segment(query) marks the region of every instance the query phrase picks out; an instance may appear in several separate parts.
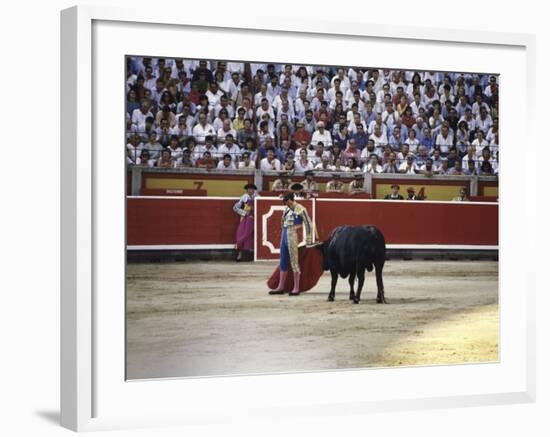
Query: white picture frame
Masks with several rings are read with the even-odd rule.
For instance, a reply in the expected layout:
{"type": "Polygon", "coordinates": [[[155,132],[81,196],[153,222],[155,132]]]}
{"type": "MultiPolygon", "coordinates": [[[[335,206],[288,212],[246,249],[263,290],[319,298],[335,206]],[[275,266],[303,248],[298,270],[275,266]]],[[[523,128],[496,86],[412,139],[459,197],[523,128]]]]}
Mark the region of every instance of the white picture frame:
{"type": "MultiPolygon", "coordinates": [[[[535,246],[536,221],[510,204],[509,199],[533,200],[528,187],[534,186],[535,174],[517,174],[513,185],[505,175],[501,180],[501,274],[501,339],[504,343],[500,362],[495,365],[446,366],[409,369],[392,369],[193,379],[126,383],[120,376],[121,337],[120,310],[123,276],[124,246],[107,258],[103,256],[110,241],[119,243],[124,234],[124,223],[119,220],[123,198],[106,198],[104,186],[114,184],[114,196],[123,192],[115,175],[122,168],[115,162],[105,163],[105,155],[97,144],[110,129],[98,131],[96,123],[101,123],[105,101],[96,91],[102,79],[99,68],[103,39],[110,35],[113,47],[120,43],[111,35],[135,29],[161,34],[180,31],[217,35],[255,35],[260,38],[324,38],[325,42],[353,44],[430,44],[434,47],[452,46],[453,50],[473,50],[471,62],[479,61],[490,52],[495,52],[494,64],[499,64],[499,57],[516,56],[519,60],[502,75],[502,142],[501,169],[504,176],[512,164],[505,147],[515,140],[505,102],[518,96],[505,91],[519,85],[524,99],[515,103],[524,116],[515,121],[527,129],[526,148],[535,148],[532,108],[534,100],[535,40],[533,35],[376,25],[365,26],[360,22],[315,22],[297,18],[278,17],[232,20],[230,28],[222,15],[203,16],[199,23],[192,21],[193,14],[157,9],[144,11],[106,7],[78,6],[61,12],[62,133],[61,216],[62,251],[61,294],[61,425],[76,431],[153,426],[223,423],[246,418],[250,406],[245,394],[257,395],[260,388],[273,390],[269,402],[257,401],[254,411],[258,420],[288,415],[295,416],[396,411],[430,408],[533,402],[535,398],[535,320],[533,267],[515,253],[535,246]],[[384,397],[349,390],[374,373],[382,383],[391,379],[397,388],[389,389],[384,397]],[[455,380],[452,388],[439,391],[404,385],[414,371],[415,379],[455,380]],[[157,408],[140,410],[127,399],[160,395],[168,392],[165,404],[160,402],[157,408]],[[221,402],[231,399],[233,408],[225,411],[214,402],[212,407],[217,414],[206,411],[198,393],[217,394],[221,402]],[[285,390],[297,387],[311,391],[311,396],[297,399],[296,404],[285,406],[285,390]],[[191,405],[170,404],[173,394],[182,391],[197,394],[191,405]],[[521,221],[530,223],[525,240],[506,232],[521,221]],[[506,288],[514,288],[519,295],[517,304],[510,305],[506,288]],[[107,287],[113,288],[115,306],[101,294],[107,287]],[[470,376],[479,383],[479,391],[465,387],[470,376]],[[525,78],[520,85],[510,82],[511,72],[525,78]],[[513,266],[519,273],[513,277],[503,266],[513,266]],[[112,218],[106,215],[110,205],[116,210],[112,218]],[[116,283],[109,281],[109,274],[120,276],[116,283]],[[235,392],[245,393],[240,398],[226,395],[235,392]],[[104,335],[111,330],[113,340],[104,335]]],[[[122,144],[122,124],[119,134],[111,141],[122,144]]],[[[195,47],[187,57],[199,57],[199,47],[195,47]]],[[[112,96],[115,110],[122,97],[112,96]]],[[[469,71],[449,64],[447,70],[469,71]]],[[[290,62],[298,54],[288,53],[290,62]]],[[[121,89],[122,80],[112,87],[121,89]]],[[[163,56],[178,55],[174,53],[158,53],[163,56]]],[[[130,46],[125,54],[135,54],[130,46]]],[[[342,60],[350,54],[340,53],[342,60]]]]}

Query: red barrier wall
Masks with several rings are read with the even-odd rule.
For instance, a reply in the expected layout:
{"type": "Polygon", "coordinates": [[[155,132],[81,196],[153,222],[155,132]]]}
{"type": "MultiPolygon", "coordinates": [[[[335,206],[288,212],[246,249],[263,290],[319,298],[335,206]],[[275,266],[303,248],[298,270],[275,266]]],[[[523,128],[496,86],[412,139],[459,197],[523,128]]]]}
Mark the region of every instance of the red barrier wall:
{"type": "Polygon", "coordinates": [[[214,199],[202,198],[192,199],[175,197],[170,199],[143,197],[143,198],[127,198],[127,245],[175,245],[234,244],[239,217],[232,209],[236,199],[214,199]]]}
{"type": "MultiPolygon", "coordinates": [[[[359,200],[355,201],[343,199],[318,199],[299,202],[308,209],[311,218],[315,217],[320,239],[325,239],[334,228],[343,224],[357,225],[370,223],[379,227],[385,235],[387,244],[479,246],[483,245],[498,246],[498,204],[472,203],[454,203],[359,200]]],[[[142,245],[168,246],[173,245],[233,245],[239,217],[231,210],[236,198],[219,199],[215,198],[172,198],[140,197],[127,199],[127,242],[129,246],[142,245]]],[[[257,259],[273,258],[279,256],[271,250],[279,247],[282,204],[279,198],[258,198],[256,211],[257,259]],[[264,240],[264,226],[266,231],[264,240]]]]}
{"type": "MultiPolygon", "coordinates": [[[[317,199],[314,207],[301,201],[314,216],[320,240],[325,240],[335,227],[345,224],[353,225],[374,224],[383,232],[387,244],[402,245],[493,246],[498,245],[498,204],[425,202],[391,201],[361,201],[317,199]]],[[[280,212],[269,213],[273,206],[278,207],[281,202],[277,199],[257,199],[257,259],[275,258],[279,255],[273,250],[279,248],[280,232],[280,212]],[[262,232],[265,227],[266,233],[262,232]]]]}

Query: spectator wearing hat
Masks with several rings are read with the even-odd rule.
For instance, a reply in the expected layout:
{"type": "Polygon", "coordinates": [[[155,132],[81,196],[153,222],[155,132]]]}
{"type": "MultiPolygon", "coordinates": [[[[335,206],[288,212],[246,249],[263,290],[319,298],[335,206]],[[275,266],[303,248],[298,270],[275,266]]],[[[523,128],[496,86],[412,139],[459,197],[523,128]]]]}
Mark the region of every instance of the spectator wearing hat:
{"type": "Polygon", "coordinates": [[[244,186],[245,192],[233,206],[233,211],[240,216],[240,221],[236,233],[236,242],[235,247],[237,251],[236,261],[252,260],[254,247],[254,217],[253,213],[254,209],[254,199],[258,196],[256,192],[257,188],[253,183],[249,183],[244,186]]]}
{"type": "Polygon", "coordinates": [[[407,198],[406,196],[405,200],[419,200],[417,196],[416,195],[415,189],[412,187],[408,187],[407,190],[407,198]]]}
{"type": "Polygon", "coordinates": [[[231,155],[229,154],[225,154],[224,156],[223,154],[223,159],[218,163],[217,168],[218,170],[222,170],[227,171],[236,170],[236,167],[231,155]]]}
{"type": "Polygon", "coordinates": [[[301,184],[303,187],[303,191],[309,199],[309,197],[316,197],[318,193],[318,186],[317,182],[315,182],[313,178],[315,173],[311,170],[309,170],[304,173],[306,179],[301,182],[301,184]]]}
{"type": "Polygon", "coordinates": [[[294,195],[295,199],[306,199],[307,195],[304,190],[304,186],[300,183],[294,183],[290,185],[290,189],[291,191],[294,195]]]}
{"type": "Polygon", "coordinates": [[[364,180],[364,175],[362,174],[357,174],[354,176],[354,180],[349,183],[348,187],[348,191],[350,195],[353,195],[365,193],[364,180]]]}
{"type": "Polygon", "coordinates": [[[338,173],[334,173],[336,174],[332,174],[332,178],[326,185],[326,192],[329,193],[331,192],[342,193],[344,192],[344,183],[341,181],[340,176],[338,173]]]}
{"type": "Polygon", "coordinates": [[[312,136],[311,142],[316,145],[320,140],[323,144],[325,150],[332,146],[332,137],[329,131],[325,129],[325,122],[319,121],[316,125],[316,129],[312,136]]]}
{"type": "Polygon", "coordinates": [[[398,184],[392,184],[391,187],[391,193],[386,195],[384,198],[386,200],[404,200],[403,196],[399,193],[400,187],[398,184]]]}

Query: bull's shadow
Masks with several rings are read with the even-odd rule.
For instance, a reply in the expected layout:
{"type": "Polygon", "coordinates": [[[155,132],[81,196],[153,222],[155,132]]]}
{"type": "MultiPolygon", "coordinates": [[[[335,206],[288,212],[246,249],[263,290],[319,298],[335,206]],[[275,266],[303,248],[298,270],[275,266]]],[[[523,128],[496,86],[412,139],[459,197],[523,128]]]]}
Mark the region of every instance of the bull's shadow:
{"type": "Polygon", "coordinates": [[[369,272],[375,271],[377,287],[376,303],[388,303],[385,297],[382,273],[386,257],[386,249],[384,236],[379,229],[372,225],[356,226],[343,225],[334,229],[329,238],[317,247],[323,254],[323,270],[329,270],[331,274],[331,287],[327,300],[332,302],[335,298],[335,293],[338,277],[347,278],[350,285],[349,297],[355,304],[359,303],[365,279],[365,269],[369,272]],[[354,289],[356,277],[358,281],[357,290],[354,289]]]}

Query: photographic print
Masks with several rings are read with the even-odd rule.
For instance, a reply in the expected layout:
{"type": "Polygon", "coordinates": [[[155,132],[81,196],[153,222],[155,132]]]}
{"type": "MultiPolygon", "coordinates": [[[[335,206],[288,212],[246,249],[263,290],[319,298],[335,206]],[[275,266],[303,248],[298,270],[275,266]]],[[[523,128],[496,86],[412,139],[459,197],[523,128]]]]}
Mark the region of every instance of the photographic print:
{"type": "Polygon", "coordinates": [[[359,369],[368,368],[496,362],[499,358],[498,252],[499,102],[499,74],[494,72],[428,71],[379,66],[302,65],[245,60],[168,58],[140,54],[126,56],[125,94],[126,224],[126,376],[128,380],[359,369]]]}

